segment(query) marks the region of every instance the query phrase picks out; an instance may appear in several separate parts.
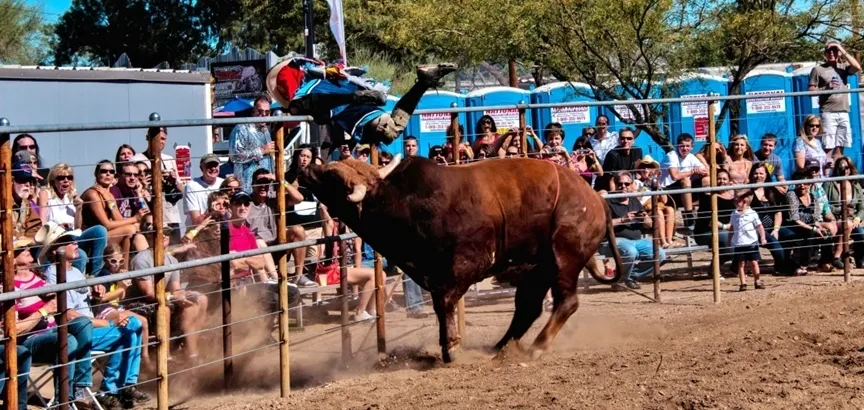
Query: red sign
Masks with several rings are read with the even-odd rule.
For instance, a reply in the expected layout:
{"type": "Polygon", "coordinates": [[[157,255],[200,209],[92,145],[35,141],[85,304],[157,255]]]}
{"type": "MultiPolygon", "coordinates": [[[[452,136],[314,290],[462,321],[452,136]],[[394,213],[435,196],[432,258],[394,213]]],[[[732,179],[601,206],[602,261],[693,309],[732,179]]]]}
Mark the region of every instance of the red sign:
{"type": "Polygon", "coordinates": [[[192,176],[192,171],[191,150],[189,146],[179,145],[175,147],[175,159],[179,178],[185,181],[191,180],[192,176]]]}
{"type": "Polygon", "coordinates": [[[694,131],[695,137],[697,141],[704,141],[707,139],[709,131],[709,119],[706,117],[694,117],[694,131]]]}

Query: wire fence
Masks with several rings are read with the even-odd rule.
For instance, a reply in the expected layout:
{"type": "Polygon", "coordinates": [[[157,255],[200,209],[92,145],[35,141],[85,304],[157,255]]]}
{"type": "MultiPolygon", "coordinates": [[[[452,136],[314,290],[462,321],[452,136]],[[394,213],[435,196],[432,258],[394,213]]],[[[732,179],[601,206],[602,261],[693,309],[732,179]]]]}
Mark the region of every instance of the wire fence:
{"type": "MultiPolygon", "coordinates": [[[[4,292],[0,296],[5,318],[3,339],[6,349],[5,365],[6,399],[9,408],[15,408],[17,385],[8,382],[18,376],[30,377],[32,373],[18,373],[15,347],[20,341],[45,335],[46,330],[16,331],[16,303],[33,298],[58,300],[96,286],[110,287],[124,282],[148,281],[152,285],[149,294],[124,298],[125,311],[141,315],[152,333],[135,346],[115,347],[97,356],[64,360],[48,366],[47,370],[58,370],[71,365],[86,364],[115,355],[123,356],[156,347],[156,377],[119,387],[123,391],[157,381],[157,407],[168,409],[168,378],[222,362],[226,387],[230,388],[233,371],[233,359],[278,347],[280,360],[280,381],[283,397],[290,389],[289,347],[313,341],[318,337],[338,331],[343,335],[343,360],[357,353],[346,333],[348,328],[375,321],[378,352],[386,351],[386,335],[384,331],[385,306],[399,284],[408,285],[413,281],[399,273],[386,280],[380,255],[370,256],[352,243],[359,237],[349,231],[333,237],[330,230],[322,230],[320,238],[288,242],[288,233],[292,228],[308,234],[319,227],[341,221],[320,216],[291,225],[287,222],[290,217],[297,216],[300,210],[290,209],[286,198],[289,188],[283,180],[288,162],[286,152],[295,147],[285,148],[283,129],[276,130],[276,156],[275,183],[252,184],[253,195],[260,187],[268,187],[256,203],[270,206],[269,214],[258,216],[242,216],[232,213],[206,226],[190,225],[198,231],[198,237],[192,240],[198,249],[206,249],[214,255],[196,254],[180,263],[159,258],[182,244],[168,244],[152,239],[164,235],[164,214],[162,194],[155,185],[147,194],[153,199],[147,205],[151,212],[151,226],[136,220],[137,230],[121,234],[109,232],[103,239],[110,243],[130,241],[135,234],[150,238],[150,243],[139,249],[129,244],[131,254],[149,252],[152,267],[133,266],[129,257],[123,256],[133,272],[115,266],[107,268],[104,275],[25,289],[16,288],[16,272],[35,270],[46,265],[18,266],[14,257],[26,249],[40,250],[39,246],[15,247],[11,240],[3,241],[4,292]],[[299,340],[289,341],[289,314],[294,314],[294,322],[302,326],[303,298],[313,297],[313,306],[330,306],[340,304],[340,324],[299,340]],[[222,356],[178,369],[169,359],[171,343],[181,343],[188,355],[192,340],[208,333],[222,331],[222,356]],[[240,238],[231,228],[256,223],[273,218],[277,237],[273,245],[235,251],[230,250],[231,240],[240,238]],[[273,323],[266,328],[277,330],[276,336],[242,352],[234,352],[231,329],[261,321],[273,323]],[[222,323],[208,326],[202,321],[194,326],[176,327],[173,315],[217,305],[222,305],[222,323]],[[303,278],[304,267],[328,266],[339,271],[339,285],[307,286],[290,281],[288,277],[303,278]],[[261,312],[234,318],[231,314],[232,298],[242,296],[244,292],[253,292],[258,295],[255,300],[263,305],[261,312]],[[183,283],[173,274],[208,267],[213,269],[193,283],[183,283]],[[322,248],[313,259],[302,262],[293,257],[293,273],[288,264],[290,253],[304,254],[308,247],[322,248]],[[252,258],[265,258],[264,267],[257,265],[231,266],[252,258]],[[337,243],[341,244],[339,253],[328,253],[328,248],[337,243]],[[358,307],[349,310],[349,305],[356,302],[358,307]],[[365,268],[372,260],[374,268],[365,268]]],[[[657,186],[657,180],[664,174],[638,175],[645,169],[636,165],[604,170],[617,176],[629,170],[655,190],[630,192],[626,189],[600,193],[608,201],[629,201],[633,198],[647,204],[657,197],[687,194],[698,195],[698,212],[686,222],[691,224],[687,236],[699,243],[708,243],[707,249],[691,249],[684,252],[689,255],[701,251],[710,252],[715,262],[734,258],[739,250],[730,240],[720,240],[724,232],[747,236],[757,232],[760,240],[774,234],[775,229],[760,231],[756,225],[732,227],[730,219],[735,209],[710,209],[711,197],[731,201],[744,190],[751,191],[781,187],[807,198],[797,187],[810,184],[859,184],[864,175],[827,176],[823,174],[793,181],[755,181],[751,184],[732,183],[724,186],[705,186],[700,188],[666,189],[657,186]],[[713,235],[713,226],[721,234],[713,235]]],[[[864,198],[848,198],[844,197],[820,202],[830,209],[822,223],[807,236],[804,227],[791,217],[798,210],[787,204],[773,203],[758,209],[761,214],[780,213],[780,228],[786,229],[771,241],[772,256],[779,246],[786,262],[794,256],[802,265],[811,250],[817,253],[821,262],[840,262],[848,273],[850,255],[864,256],[848,252],[848,246],[864,245],[864,233],[853,216],[835,215],[833,211],[864,202],[864,198]],[[813,242],[823,237],[823,242],[813,242]]],[[[150,121],[89,124],[0,126],[0,134],[123,129],[159,127],[188,127],[210,125],[229,125],[256,122],[275,124],[290,121],[311,121],[311,117],[282,117],[268,118],[236,118],[205,120],[150,121]]],[[[520,125],[513,133],[524,147],[529,140],[536,151],[521,150],[520,155],[548,160],[552,152],[539,150],[549,142],[523,132],[527,128],[524,111],[531,109],[571,106],[602,106],[622,103],[622,101],[554,104],[521,104],[493,107],[473,107],[426,111],[418,110],[416,114],[431,112],[455,113],[496,109],[518,109],[521,113],[520,125]]],[[[666,249],[659,241],[660,212],[652,210],[653,214],[647,214],[632,222],[653,221],[644,238],[652,241],[652,254],[629,255],[628,265],[653,264],[655,297],[645,296],[659,302],[660,265],[667,261],[673,248],[666,249]]],[[[110,206],[103,200],[70,201],[75,190],[57,178],[47,182],[46,197],[59,199],[70,203],[48,203],[44,197],[36,197],[35,205],[48,216],[59,210],[74,214],[78,208],[106,208],[110,206]]],[[[8,138],[0,153],[0,188],[6,209],[15,209],[21,198],[16,198],[11,173],[12,156],[8,138]]],[[[662,99],[625,102],[629,104],[658,104],[726,100],[744,100],[746,96],[709,97],[702,98],[662,99]]],[[[145,190],[134,186],[134,182],[143,183],[140,171],[132,185],[125,187],[130,196],[114,197],[115,201],[139,201],[145,190]]],[[[2,211],[0,218],[4,238],[15,237],[13,214],[2,211]]],[[[113,301],[102,301],[89,292],[88,308],[100,310],[117,306],[113,301]]],[[[427,304],[431,299],[410,300],[406,294],[404,306],[395,311],[412,311],[427,304]]],[[[74,402],[74,397],[65,397],[58,391],[49,407],[64,407],[74,402]]],[[[784,97],[847,93],[855,90],[836,90],[824,92],[788,93],[784,97]]],[[[188,189],[186,195],[232,191],[231,186],[214,189],[188,189]]],[[[59,333],[71,332],[78,325],[68,321],[46,331],[59,333]]],[[[153,180],[162,177],[161,158],[150,160],[153,180]]],[[[481,161],[477,158],[454,159],[451,155],[442,166],[481,161]]],[[[99,261],[99,256],[89,254],[78,262],[88,266],[99,261]]],[[[74,168],[93,167],[99,164],[70,165],[68,181],[73,182],[74,168]]],[[[705,168],[715,172],[717,168],[703,156],[700,160],[705,168]]],[[[787,136],[778,143],[787,146],[801,136],[787,136]]],[[[682,235],[674,222],[670,240],[675,240],[682,235]]],[[[83,247],[92,246],[98,240],[90,239],[77,244],[83,247]]],[[[465,304],[459,306],[460,322],[464,322],[465,304]]],[[[719,266],[714,262],[712,276],[719,277],[719,266]]],[[[48,316],[59,318],[64,312],[49,312],[48,316]]],[[[571,160],[583,161],[574,155],[568,155],[567,166],[571,160]]],[[[458,117],[454,117],[451,128],[458,129],[458,117]]],[[[377,152],[372,151],[372,163],[378,163],[377,152]]],[[[126,326],[121,319],[108,326],[126,326]]],[[[733,152],[731,164],[742,159],[733,152]]],[[[456,135],[455,145],[468,135],[456,135]]],[[[491,156],[487,160],[508,160],[491,156]]],[[[214,203],[207,201],[208,213],[214,203]]],[[[72,272],[74,264],[63,270],[72,272]]],[[[459,333],[464,336],[463,323],[459,333]]],[[[365,344],[365,338],[360,344],[360,350],[365,344]]],[[[648,125],[631,123],[627,126],[648,125]]]]}

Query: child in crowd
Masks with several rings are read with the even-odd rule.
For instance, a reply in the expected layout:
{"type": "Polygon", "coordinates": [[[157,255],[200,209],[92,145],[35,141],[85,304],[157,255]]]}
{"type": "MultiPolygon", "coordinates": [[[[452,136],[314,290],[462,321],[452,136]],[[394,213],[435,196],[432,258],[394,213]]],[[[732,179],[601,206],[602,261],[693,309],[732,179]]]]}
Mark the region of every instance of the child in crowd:
{"type": "MultiPolygon", "coordinates": [[[[131,279],[112,283],[108,286],[95,286],[92,294],[98,303],[92,306],[96,318],[125,324],[129,317],[136,317],[141,324],[142,330],[141,339],[145,345],[149,337],[148,322],[146,318],[134,312],[126,310],[118,303],[126,297],[126,288],[132,284],[131,279]]],[[[116,244],[108,244],[103,253],[104,267],[96,276],[100,277],[126,272],[127,270],[123,268],[124,263],[122,249],[116,244]]],[[[141,358],[144,365],[150,367],[149,352],[145,346],[141,351],[141,358]]]]}
{"type": "Polygon", "coordinates": [[[745,265],[749,263],[751,267],[754,279],[754,288],[759,289],[764,289],[764,285],[759,280],[759,263],[760,259],[759,246],[766,244],[766,236],[760,218],[755,211],[750,208],[753,191],[737,196],[735,200],[736,211],[732,213],[729,225],[732,236],[732,244],[740,282],[739,292],[747,289],[745,273],[745,265]]]}

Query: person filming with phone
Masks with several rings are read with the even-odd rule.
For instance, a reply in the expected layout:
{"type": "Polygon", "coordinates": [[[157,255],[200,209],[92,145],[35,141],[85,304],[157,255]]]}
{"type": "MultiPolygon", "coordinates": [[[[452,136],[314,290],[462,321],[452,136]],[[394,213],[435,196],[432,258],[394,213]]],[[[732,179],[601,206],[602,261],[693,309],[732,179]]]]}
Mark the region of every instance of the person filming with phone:
{"type": "MultiPolygon", "coordinates": [[[[607,205],[610,209],[615,235],[623,266],[623,274],[621,279],[624,285],[631,289],[639,289],[642,287],[635,281],[643,279],[652,274],[654,263],[653,247],[652,240],[643,238],[642,230],[651,227],[651,219],[644,210],[642,205],[636,197],[624,198],[606,199],[607,205]]],[[[632,192],[633,184],[633,178],[629,172],[624,171],[614,176],[609,182],[609,193],[619,193],[632,192]]],[[[607,256],[613,255],[607,241],[601,247],[601,253],[607,256]]],[[[665,253],[664,249],[659,249],[659,257],[662,263],[665,259],[665,253]]]]}

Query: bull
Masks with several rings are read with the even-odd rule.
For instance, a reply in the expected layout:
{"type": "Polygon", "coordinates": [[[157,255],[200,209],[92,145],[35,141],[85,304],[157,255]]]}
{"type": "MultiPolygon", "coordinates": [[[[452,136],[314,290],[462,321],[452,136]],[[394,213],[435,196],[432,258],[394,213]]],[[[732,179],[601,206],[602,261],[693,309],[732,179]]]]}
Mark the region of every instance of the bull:
{"type": "Polygon", "coordinates": [[[577,285],[583,267],[601,284],[615,284],[622,276],[622,265],[613,231],[611,216],[604,200],[574,171],[543,161],[519,158],[481,161],[467,165],[440,166],[430,159],[411,157],[401,161],[399,154],[387,166],[380,169],[353,159],[307,167],[300,176],[300,183],[309,188],[328,209],[331,215],[340,219],[364,240],[432,295],[433,307],[439,323],[439,339],[444,363],[451,362],[461,340],[454,318],[456,304],[472,285],[494,275],[516,284],[514,316],[508,329],[494,349],[499,350],[512,341],[517,343],[542,313],[544,296],[552,289],[553,307],[550,319],[534,341],[529,352],[535,359],[545,351],[568,319],[578,308],[577,285]],[[603,276],[594,256],[604,238],[608,237],[617,269],[613,278],[603,276]]]}

